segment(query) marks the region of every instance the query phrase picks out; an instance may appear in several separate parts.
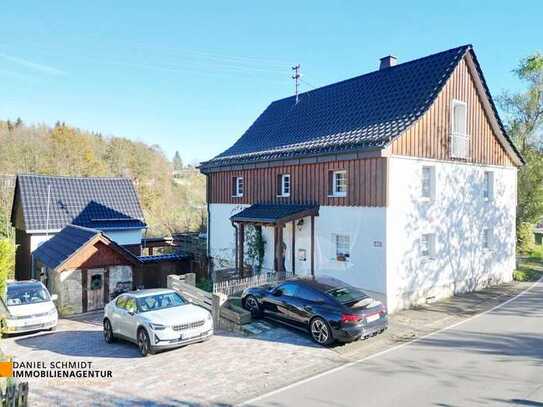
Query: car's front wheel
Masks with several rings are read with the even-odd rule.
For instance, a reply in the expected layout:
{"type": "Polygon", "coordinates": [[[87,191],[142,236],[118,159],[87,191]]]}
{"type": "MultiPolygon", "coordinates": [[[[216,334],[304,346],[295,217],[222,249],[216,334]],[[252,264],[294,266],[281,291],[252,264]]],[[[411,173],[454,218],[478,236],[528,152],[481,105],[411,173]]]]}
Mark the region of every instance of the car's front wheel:
{"type": "Polygon", "coordinates": [[[109,320],[105,319],[103,323],[103,329],[104,339],[106,343],[111,343],[115,341],[111,324],[109,320]]]}
{"type": "Polygon", "coordinates": [[[245,298],[244,305],[245,309],[246,309],[251,312],[252,317],[257,318],[261,317],[262,313],[261,307],[257,299],[253,295],[249,295],[245,298]]]}
{"type": "Polygon", "coordinates": [[[331,329],[328,323],[322,317],[316,317],[311,320],[310,325],[310,332],[312,337],[314,341],[320,344],[320,345],[327,346],[331,345],[334,341],[332,334],[331,329]]]}
{"type": "Polygon", "coordinates": [[[140,328],[137,335],[137,342],[141,355],[144,357],[148,355],[153,353],[150,342],[149,336],[147,332],[144,328],[140,328]]]}

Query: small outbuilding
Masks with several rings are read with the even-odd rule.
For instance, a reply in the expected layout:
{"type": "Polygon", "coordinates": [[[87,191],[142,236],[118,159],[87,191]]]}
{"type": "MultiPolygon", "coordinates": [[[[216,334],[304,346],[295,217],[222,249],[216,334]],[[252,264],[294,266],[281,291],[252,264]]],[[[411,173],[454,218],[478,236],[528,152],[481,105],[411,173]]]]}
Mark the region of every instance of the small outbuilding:
{"type": "Polygon", "coordinates": [[[140,262],[137,256],[133,255],[130,251],[116,243],[104,233],[98,230],[70,224],[50,239],[37,248],[34,254],[35,275],[41,275],[50,292],[58,295],[58,301],[57,306],[61,315],[80,313],[100,309],[115,295],[115,291],[121,291],[133,288],[133,275],[135,268],[140,262]]]}

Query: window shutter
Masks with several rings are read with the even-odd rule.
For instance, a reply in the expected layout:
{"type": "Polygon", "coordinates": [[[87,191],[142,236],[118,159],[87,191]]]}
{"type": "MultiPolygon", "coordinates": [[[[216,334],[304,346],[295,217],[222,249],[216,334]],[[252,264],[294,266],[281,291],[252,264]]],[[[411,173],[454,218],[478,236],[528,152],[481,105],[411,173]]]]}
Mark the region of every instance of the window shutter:
{"type": "Polygon", "coordinates": [[[333,187],[334,180],[333,182],[334,172],[332,171],[328,171],[328,195],[330,195],[330,196],[334,194],[333,187]]]}
{"type": "Polygon", "coordinates": [[[276,195],[282,195],[282,174],[278,174],[276,178],[276,195]]]}
{"type": "Polygon", "coordinates": [[[232,177],[231,191],[231,195],[234,196],[237,194],[237,179],[236,177],[232,177]]]}

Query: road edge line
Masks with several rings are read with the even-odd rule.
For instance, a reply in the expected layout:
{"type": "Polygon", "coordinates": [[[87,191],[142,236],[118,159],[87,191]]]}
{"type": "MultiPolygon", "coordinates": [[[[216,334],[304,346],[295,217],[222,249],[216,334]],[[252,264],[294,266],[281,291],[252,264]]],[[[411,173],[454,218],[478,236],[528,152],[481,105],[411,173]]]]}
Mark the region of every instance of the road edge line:
{"type": "Polygon", "coordinates": [[[355,365],[378,357],[390,353],[417,342],[432,336],[456,327],[484,315],[501,308],[517,299],[533,289],[538,284],[543,281],[543,276],[541,278],[525,289],[513,297],[487,310],[457,322],[449,326],[442,328],[430,333],[393,347],[367,356],[361,359],[355,360],[317,374],[313,376],[305,378],[290,384],[271,391],[243,402],[236,404],[236,406],[242,407],[276,394],[322,377],[350,367],[355,365]]]}

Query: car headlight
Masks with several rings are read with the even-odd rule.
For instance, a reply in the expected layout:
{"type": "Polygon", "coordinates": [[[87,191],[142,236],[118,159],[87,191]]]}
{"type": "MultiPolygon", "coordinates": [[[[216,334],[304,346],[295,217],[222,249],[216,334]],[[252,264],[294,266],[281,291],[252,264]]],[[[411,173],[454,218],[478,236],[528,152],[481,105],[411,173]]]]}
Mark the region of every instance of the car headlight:
{"type": "Polygon", "coordinates": [[[55,308],[51,309],[48,313],[48,316],[52,316],[57,315],[57,310],[55,308]]]}
{"type": "Polygon", "coordinates": [[[149,326],[154,330],[163,330],[167,327],[165,325],[153,323],[149,323],[149,326]]]}
{"type": "Polygon", "coordinates": [[[208,321],[212,320],[212,316],[211,313],[208,313],[206,317],[207,322],[208,321]]]}

